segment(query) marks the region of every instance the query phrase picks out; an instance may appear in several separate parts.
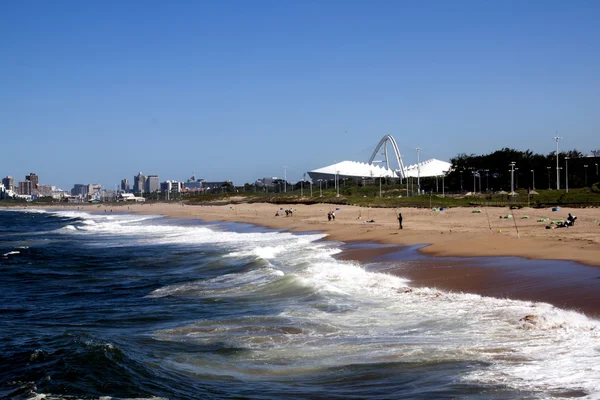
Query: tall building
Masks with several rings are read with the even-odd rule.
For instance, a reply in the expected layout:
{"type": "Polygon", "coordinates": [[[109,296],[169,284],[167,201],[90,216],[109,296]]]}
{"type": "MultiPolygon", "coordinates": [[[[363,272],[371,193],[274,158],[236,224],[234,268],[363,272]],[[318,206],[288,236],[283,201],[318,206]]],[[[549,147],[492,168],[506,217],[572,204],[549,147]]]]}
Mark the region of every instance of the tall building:
{"type": "Polygon", "coordinates": [[[25,180],[27,181],[23,181],[19,182],[18,187],[17,193],[20,195],[31,195],[32,193],[32,182],[29,180],[25,180]]]}
{"type": "Polygon", "coordinates": [[[30,174],[26,176],[26,180],[31,182],[31,188],[32,190],[37,189],[39,182],[39,177],[34,173],[30,173],[30,174]]]}
{"type": "Polygon", "coordinates": [[[2,179],[2,183],[6,190],[9,190],[14,191],[14,178],[11,176],[6,176],[6,177],[2,179]]]}
{"type": "Polygon", "coordinates": [[[127,178],[123,178],[125,179],[121,180],[121,191],[126,193],[130,192],[130,184],[128,179],[127,178]]]}
{"type": "Polygon", "coordinates": [[[99,184],[90,184],[88,185],[88,189],[87,191],[89,195],[94,195],[100,193],[101,189],[101,185],[99,184]]]}
{"type": "Polygon", "coordinates": [[[146,185],[146,178],[141,172],[136,176],[134,176],[134,184],[133,191],[136,193],[143,193],[145,189],[146,185]]]}
{"type": "Polygon", "coordinates": [[[89,185],[81,184],[75,184],[73,188],[72,190],[71,188],[71,194],[72,196],[87,197],[89,185]]]}
{"type": "Polygon", "coordinates": [[[181,182],[168,180],[166,181],[161,183],[161,192],[164,193],[170,192],[173,193],[178,193],[182,191],[183,183],[181,182]]]}
{"type": "Polygon", "coordinates": [[[160,191],[160,184],[159,177],[156,175],[149,175],[146,180],[146,192],[150,193],[154,193],[160,191]]]}

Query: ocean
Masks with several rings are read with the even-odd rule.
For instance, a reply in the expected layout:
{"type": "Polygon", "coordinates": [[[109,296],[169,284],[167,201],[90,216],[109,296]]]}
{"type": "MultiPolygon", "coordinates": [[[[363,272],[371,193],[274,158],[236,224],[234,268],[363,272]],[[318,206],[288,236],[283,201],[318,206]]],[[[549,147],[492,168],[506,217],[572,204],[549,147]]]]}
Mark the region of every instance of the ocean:
{"type": "Polygon", "coordinates": [[[234,223],[210,223],[188,219],[170,219],[156,215],[30,210],[0,210],[0,398],[5,399],[392,399],[503,399],[600,398],[600,320],[542,303],[443,291],[435,288],[413,287],[409,279],[380,272],[385,266],[338,259],[344,244],[326,240],[321,233],[296,234],[234,223]]]}

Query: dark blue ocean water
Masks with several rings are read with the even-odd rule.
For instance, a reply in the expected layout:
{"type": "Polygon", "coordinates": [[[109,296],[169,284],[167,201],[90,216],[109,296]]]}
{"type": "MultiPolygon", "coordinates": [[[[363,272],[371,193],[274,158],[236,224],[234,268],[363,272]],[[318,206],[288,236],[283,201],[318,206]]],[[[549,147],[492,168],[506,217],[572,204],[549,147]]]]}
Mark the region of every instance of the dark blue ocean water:
{"type": "Polygon", "coordinates": [[[334,259],[341,245],[323,240],[320,234],[297,235],[236,224],[209,224],[188,220],[170,220],[156,216],[74,212],[0,211],[0,398],[19,399],[42,398],[167,398],[172,399],[237,398],[260,399],[287,398],[343,399],[444,398],[489,399],[599,396],[600,392],[600,329],[597,321],[546,304],[487,298],[475,295],[444,293],[432,288],[411,289],[409,280],[368,271],[358,263],[334,259]],[[520,321],[521,316],[535,313],[537,322],[520,321]]]}

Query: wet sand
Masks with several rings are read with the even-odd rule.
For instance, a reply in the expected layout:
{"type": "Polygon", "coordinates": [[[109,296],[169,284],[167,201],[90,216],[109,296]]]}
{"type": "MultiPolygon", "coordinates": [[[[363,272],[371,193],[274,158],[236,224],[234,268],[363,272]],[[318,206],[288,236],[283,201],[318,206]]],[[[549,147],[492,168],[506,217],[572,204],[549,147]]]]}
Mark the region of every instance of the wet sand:
{"type": "Polygon", "coordinates": [[[411,286],[436,288],[448,291],[471,293],[492,297],[549,303],[561,308],[577,311],[595,318],[600,318],[600,268],[569,261],[541,260],[531,260],[514,257],[469,257],[461,258],[428,256],[419,252],[419,246],[377,246],[367,243],[349,244],[337,258],[347,260],[355,260],[365,264],[367,269],[411,279],[411,286]]]}

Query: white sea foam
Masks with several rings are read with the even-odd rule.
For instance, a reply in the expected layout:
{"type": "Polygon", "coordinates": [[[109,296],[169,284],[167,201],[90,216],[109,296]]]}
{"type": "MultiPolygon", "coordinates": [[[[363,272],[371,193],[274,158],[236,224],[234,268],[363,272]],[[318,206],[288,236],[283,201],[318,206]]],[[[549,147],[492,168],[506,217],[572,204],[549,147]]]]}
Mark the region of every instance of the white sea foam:
{"type": "MultiPolygon", "coordinates": [[[[181,296],[192,297],[243,297],[245,302],[259,302],[266,296],[279,302],[276,314],[266,317],[245,315],[228,319],[199,321],[193,324],[156,333],[156,337],[165,340],[188,340],[251,349],[250,353],[243,352],[212,367],[211,373],[229,375],[257,373],[296,373],[300,370],[359,363],[388,362],[452,362],[459,361],[485,363],[486,367],[480,367],[456,378],[465,382],[505,386],[510,388],[546,393],[550,390],[584,390],[591,398],[600,397],[600,322],[575,312],[557,308],[549,304],[493,298],[470,294],[445,292],[432,288],[411,288],[407,279],[367,271],[358,263],[333,259],[332,255],[340,251],[338,244],[319,241],[321,234],[296,235],[286,232],[235,233],[202,226],[179,226],[159,223],[154,216],[113,215],[111,219],[79,213],[77,217],[95,220],[93,224],[83,224],[77,234],[112,235],[117,243],[125,237],[127,246],[153,244],[210,245],[221,250],[227,258],[259,258],[268,260],[268,266],[210,279],[167,286],[148,293],[149,297],[181,296]]],[[[175,364],[193,370],[202,362],[170,360],[175,364]]]]}
{"type": "Polygon", "coordinates": [[[10,255],[19,254],[20,254],[20,251],[10,251],[2,255],[5,257],[10,255]]]}

